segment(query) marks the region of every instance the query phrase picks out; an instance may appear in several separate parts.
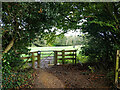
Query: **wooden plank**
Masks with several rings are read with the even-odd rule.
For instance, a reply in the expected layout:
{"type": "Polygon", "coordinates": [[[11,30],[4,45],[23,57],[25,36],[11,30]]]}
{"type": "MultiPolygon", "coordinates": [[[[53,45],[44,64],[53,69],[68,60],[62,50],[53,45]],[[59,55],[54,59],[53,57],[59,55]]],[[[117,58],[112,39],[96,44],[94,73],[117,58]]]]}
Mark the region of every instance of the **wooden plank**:
{"type": "Polygon", "coordinates": [[[37,61],[37,68],[40,68],[40,60],[41,52],[38,52],[37,61]]]}
{"type": "Polygon", "coordinates": [[[38,53],[38,51],[33,51],[35,52],[28,52],[31,53],[38,53]]]}
{"type": "Polygon", "coordinates": [[[32,60],[32,68],[35,69],[35,60],[34,53],[32,53],[32,58],[31,56],[32,60]]]}
{"type": "MultiPolygon", "coordinates": [[[[64,58],[64,60],[71,59],[72,60],[76,58],[64,58]]],[[[58,60],[62,60],[62,58],[58,58],[58,60]]]]}
{"type": "Polygon", "coordinates": [[[78,50],[66,50],[68,51],[64,51],[67,52],[76,52],[78,50]]]}
{"type": "Polygon", "coordinates": [[[116,59],[116,63],[115,76],[115,83],[117,86],[118,88],[118,74],[119,62],[119,55],[120,51],[118,49],[117,51],[116,59]]]}
{"type": "MultiPolygon", "coordinates": [[[[26,59],[30,58],[30,56],[28,57],[21,57],[21,59],[26,59]]],[[[35,56],[33,57],[37,57],[39,56],[35,56]]]]}
{"type": "Polygon", "coordinates": [[[62,54],[58,54],[57,56],[62,56],[62,54]]]}
{"type": "Polygon", "coordinates": [[[45,51],[40,51],[43,52],[55,52],[52,50],[43,50],[45,51]]]}
{"type": "Polygon", "coordinates": [[[54,65],[57,65],[57,51],[54,51],[54,65]]]}
{"type": "Polygon", "coordinates": [[[30,61],[27,61],[32,57],[30,57],[25,61],[26,63],[30,61]]]}
{"type": "Polygon", "coordinates": [[[29,57],[21,57],[21,59],[27,59],[31,57],[29,57]]]}
{"type": "Polygon", "coordinates": [[[61,51],[54,51],[57,52],[63,52],[61,51]]]}
{"type": "Polygon", "coordinates": [[[73,55],[73,65],[75,61],[74,57],[75,57],[75,52],[73,52],[74,56],[73,55]]]}
{"type": "MultiPolygon", "coordinates": [[[[65,54],[67,55],[63,55],[66,56],[75,56],[75,54],[65,54]]],[[[62,54],[58,54],[58,56],[62,56],[62,54]]]]}
{"type": "Polygon", "coordinates": [[[52,53],[43,54],[41,53],[42,56],[46,56],[51,54],[52,55],[55,53],[50,54],[52,53]]]}
{"type": "MultiPolygon", "coordinates": [[[[76,52],[78,50],[65,50],[65,52],[76,52]]],[[[56,52],[62,52],[62,50],[58,51],[56,52]]]]}
{"type": "Polygon", "coordinates": [[[77,55],[75,51],[75,66],[76,64],[76,59],[77,55]]]}
{"type": "Polygon", "coordinates": [[[65,54],[65,50],[62,50],[62,64],[64,64],[64,60],[65,54]]]}

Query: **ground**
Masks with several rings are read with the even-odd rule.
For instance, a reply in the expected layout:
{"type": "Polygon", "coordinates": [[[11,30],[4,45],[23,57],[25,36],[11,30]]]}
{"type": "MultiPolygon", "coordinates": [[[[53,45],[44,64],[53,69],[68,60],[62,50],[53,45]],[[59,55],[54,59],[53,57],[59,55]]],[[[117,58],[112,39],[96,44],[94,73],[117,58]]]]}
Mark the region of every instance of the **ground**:
{"type": "Polygon", "coordinates": [[[45,71],[41,69],[39,69],[37,70],[38,74],[38,75],[35,80],[35,88],[64,88],[64,84],[61,82],[62,81],[57,78],[57,77],[52,74],[45,71]]]}
{"type": "Polygon", "coordinates": [[[37,73],[35,77],[33,88],[99,88],[104,89],[102,88],[106,89],[110,87],[107,84],[105,77],[105,75],[104,74],[99,72],[99,73],[97,72],[91,73],[87,67],[86,65],[82,66],[79,64],[75,65],[65,65],[53,66],[49,66],[49,68],[41,69],[36,69],[35,73],[36,72],[37,73]]]}

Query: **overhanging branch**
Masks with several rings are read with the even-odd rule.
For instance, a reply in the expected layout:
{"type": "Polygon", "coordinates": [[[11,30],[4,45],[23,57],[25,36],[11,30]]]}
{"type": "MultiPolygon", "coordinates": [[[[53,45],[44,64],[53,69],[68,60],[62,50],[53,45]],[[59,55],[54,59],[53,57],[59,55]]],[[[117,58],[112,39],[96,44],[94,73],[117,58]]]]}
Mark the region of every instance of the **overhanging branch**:
{"type": "Polygon", "coordinates": [[[13,38],[7,46],[3,52],[3,53],[7,53],[13,46],[15,39],[13,38]]]}

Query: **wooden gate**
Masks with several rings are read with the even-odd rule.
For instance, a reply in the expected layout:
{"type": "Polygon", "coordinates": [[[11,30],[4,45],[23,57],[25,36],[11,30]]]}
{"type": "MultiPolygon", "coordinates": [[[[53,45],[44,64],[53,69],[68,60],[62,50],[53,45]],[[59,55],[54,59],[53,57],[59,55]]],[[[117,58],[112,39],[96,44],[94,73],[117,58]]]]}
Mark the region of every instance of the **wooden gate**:
{"type": "Polygon", "coordinates": [[[76,65],[76,51],[78,50],[63,50],[59,51],[54,51],[54,65],[57,65],[57,61],[60,60],[62,60],[62,64],[65,64],[65,60],[72,60],[74,65],[75,63],[76,65]],[[59,57],[60,56],[62,57],[59,57]]]}
{"type": "Polygon", "coordinates": [[[21,57],[21,59],[23,59],[26,60],[25,62],[27,63],[28,62],[28,63],[31,63],[32,62],[32,68],[35,68],[35,61],[37,61],[38,65],[37,66],[39,68],[39,65],[40,65],[40,54],[39,51],[31,52],[28,53],[29,55],[26,56],[26,57],[24,56],[24,57],[21,57]],[[27,60],[26,59],[27,59],[27,60]]]}
{"type": "MultiPolygon", "coordinates": [[[[37,60],[37,66],[39,69],[41,60],[43,61],[43,59],[46,60],[50,60],[52,59],[48,57],[54,57],[54,52],[50,50],[48,51],[41,51],[29,52],[29,56],[25,57],[26,56],[22,57],[21,58],[25,60],[26,59],[27,59],[26,62],[27,64],[27,62],[30,63],[32,62],[32,68],[35,68],[35,63],[37,60]]],[[[52,58],[53,60],[54,62],[54,58],[52,58]]]]}
{"type": "Polygon", "coordinates": [[[120,64],[119,60],[120,56],[120,50],[117,50],[116,60],[116,64],[115,75],[115,83],[118,89],[119,87],[120,89],[120,84],[119,86],[120,83],[120,79],[119,81],[120,77],[119,79],[120,71],[120,69],[119,64],[120,64]]]}
{"type": "Polygon", "coordinates": [[[76,65],[76,50],[68,50],[54,51],[48,50],[50,51],[41,51],[29,52],[29,56],[25,57],[22,57],[22,59],[28,59],[25,61],[31,63],[32,61],[32,68],[35,68],[35,63],[37,60],[37,66],[39,69],[40,65],[40,61],[44,59],[44,60],[48,59],[47,60],[51,60],[51,58],[49,59],[49,57],[53,57],[52,60],[53,58],[54,63],[52,64],[57,65],[58,64],[57,61],[60,60],[62,61],[62,64],[65,64],[65,61],[68,60],[72,60],[74,65],[75,63],[76,65]]]}

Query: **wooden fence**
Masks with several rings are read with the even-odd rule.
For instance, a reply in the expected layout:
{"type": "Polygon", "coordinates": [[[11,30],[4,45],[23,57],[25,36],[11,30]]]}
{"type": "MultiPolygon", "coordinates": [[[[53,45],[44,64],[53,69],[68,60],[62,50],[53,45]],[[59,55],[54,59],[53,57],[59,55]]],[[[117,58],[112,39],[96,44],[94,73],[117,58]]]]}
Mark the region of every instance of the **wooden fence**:
{"type": "MultiPolygon", "coordinates": [[[[32,68],[35,68],[35,62],[36,60],[38,64],[37,65],[38,69],[40,67],[41,53],[42,52],[53,52],[54,54],[54,65],[57,65],[57,62],[58,60],[62,60],[62,64],[65,64],[64,62],[66,61],[64,60],[71,60],[69,59],[73,60],[73,63],[76,64],[76,50],[68,50],[64,51],[66,50],[63,50],[59,51],[38,51],[34,52],[30,52],[28,53],[32,55],[26,57],[22,57],[22,59],[27,59],[26,62],[32,62],[32,68]],[[66,56],[69,56],[69,58],[66,58],[66,56]],[[62,58],[59,58],[60,55],[62,58]],[[37,60],[34,59],[37,58],[37,60]],[[28,60],[31,59],[31,61],[28,60]],[[65,54],[68,53],[70,54],[65,54]],[[36,55],[35,56],[35,54],[36,54],[36,55]]],[[[44,55],[48,55],[46,54],[41,54],[44,55]]]]}
{"type": "Polygon", "coordinates": [[[63,50],[61,51],[54,51],[54,65],[57,65],[57,60],[62,60],[62,64],[66,63],[65,62],[65,60],[71,60],[69,59],[73,60],[73,63],[76,64],[76,50],[65,50],[67,51],[63,50]],[[72,56],[68,58],[64,56],[72,56]],[[66,52],[69,52],[70,54],[66,54],[66,52]],[[62,56],[62,58],[57,57],[59,56],[62,56]],[[72,53],[73,54],[71,54],[71,53],[72,53]]]}
{"type": "Polygon", "coordinates": [[[22,57],[22,59],[27,59],[26,63],[27,62],[32,62],[32,68],[35,68],[35,62],[36,60],[38,64],[37,65],[38,69],[40,66],[40,58],[41,54],[40,56],[40,51],[35,51],[37,52],[29,52],[29,54],[33,54],[27,57],[22,57]],[[37,55],[33,55],[36,53],[37,53],[37,55]],[[31,61],[27,61],[30,59],[31,59],[31,61]],[[37,60],[34,59],[37,57],[37,60]]]}
{"type": "Polygon", "coordinates": [[[117,50],[116,59],[116,63],[115,76],[115,83],[118,89],[119,88],[120,88],[118,84],[119,84],[119,74],[120,70],[119,65],[120,61],[119,63],[120,54],[120,50],[117,50]]]}

